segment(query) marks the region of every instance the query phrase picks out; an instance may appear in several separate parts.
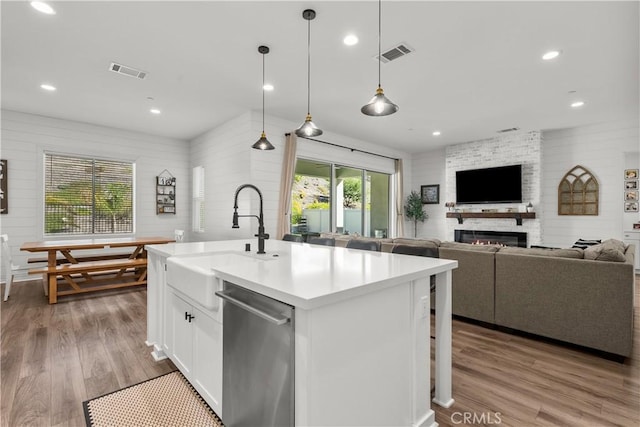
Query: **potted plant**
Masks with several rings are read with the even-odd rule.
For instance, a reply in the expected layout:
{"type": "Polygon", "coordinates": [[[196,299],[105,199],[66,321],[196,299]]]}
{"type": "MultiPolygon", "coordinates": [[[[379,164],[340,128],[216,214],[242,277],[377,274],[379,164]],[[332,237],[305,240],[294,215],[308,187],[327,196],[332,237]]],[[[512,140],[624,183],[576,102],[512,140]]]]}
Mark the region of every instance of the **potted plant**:
{"type": "Polygon", "coordinates": [[[429,217],[423,209],[423,205],[422,200],[420,193],[414,190],[410,194],[407,198],[406,204],[404,206],[406,218],[414,222],[414,237],[417,237],[417,225],[418,221],[423,222],[429,217]]]}

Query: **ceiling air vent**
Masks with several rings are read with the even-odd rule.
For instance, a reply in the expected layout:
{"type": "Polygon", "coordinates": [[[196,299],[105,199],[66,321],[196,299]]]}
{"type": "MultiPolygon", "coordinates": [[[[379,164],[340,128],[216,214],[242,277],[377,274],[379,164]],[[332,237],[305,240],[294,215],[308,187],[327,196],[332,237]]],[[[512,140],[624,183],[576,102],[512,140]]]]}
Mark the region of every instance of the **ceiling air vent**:
{"type": "Polygon", "coordinates": [[[139,70],[120,64],[112,62],[109,68],[111,72],[112,71],[121,74],[140,79],[144,79],[147,75],[147,72],[139,70]]]}
{"type": "MultiPolygon", "coordinates": [[[[406,55],[414,51],[414,48],[409,47],[406,43],[402,43],[386,51],[381,53],[381,57],[380,59],[382,63],[387,63],[394,60],[406,55]]],[[[374,58],[378,62],[378,55],[374,56],[374,58]]]]}
{"type": "Polygon", "coordinates": [[[499,130],[498,129],[497,133],[504,133],[513,132],[521,129],[518,127],[512,127],[514,128],[510,128],[499,130]]]}

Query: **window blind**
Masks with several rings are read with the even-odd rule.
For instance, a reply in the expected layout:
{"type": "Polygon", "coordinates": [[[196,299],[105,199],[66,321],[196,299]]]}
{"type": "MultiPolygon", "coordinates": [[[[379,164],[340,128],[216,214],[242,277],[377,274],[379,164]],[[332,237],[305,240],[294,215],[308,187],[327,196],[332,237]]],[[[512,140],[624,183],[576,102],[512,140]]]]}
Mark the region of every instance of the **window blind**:
{"type": "Polygon", "coordinates": [[[134,163],[45,153],[45,225],[44,230],[46,235],[69,234],[109,234],[133,232],[133,177],[134,163]]]}
{"type": "Polygon", "coordinates": [[[205,174],[204,167],[198,166],[193,168],[192,189],[193,187],[193,208],[192,231],[197,232],[204,232],[205,206],[205,174]]]}

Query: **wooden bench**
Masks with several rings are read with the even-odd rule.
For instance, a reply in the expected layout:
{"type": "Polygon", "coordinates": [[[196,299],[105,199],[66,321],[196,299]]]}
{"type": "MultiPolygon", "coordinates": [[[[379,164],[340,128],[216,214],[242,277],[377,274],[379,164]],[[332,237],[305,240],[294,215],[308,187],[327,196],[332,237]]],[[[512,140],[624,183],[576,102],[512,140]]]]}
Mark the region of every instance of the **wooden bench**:
{"type": "Polygon", "coordinates": [[[110,289],[142,285],[146,284],[147,266],[147,258],[140,258],[130,259],[106,259],[69,264],[64,264],[38,269],[29,270],[29,274],[45,274],[48,285],[49,303],[54,304],[59,296],[110,289]],[[70,289],[59,290],[58,286],[63,284],[68,285],[70,289]]]}
{"type": "MultiPolygon", "coordinates": [[[[95,255],[77,256],[76,255],[75,260],[79,262],[96,261],[102,260],[121,259],[126,259],[130,257],[132,253],[113,253],[109,254],[101,255],[93,254],[95,255]]],[[[38,258],[28,258],[27,263],[48,263],[48,257],[40,257],[38,258]]],[[[72,263],[71,261],[64,257],[60,257],[55,260],[58,265],[72,263]]]]}

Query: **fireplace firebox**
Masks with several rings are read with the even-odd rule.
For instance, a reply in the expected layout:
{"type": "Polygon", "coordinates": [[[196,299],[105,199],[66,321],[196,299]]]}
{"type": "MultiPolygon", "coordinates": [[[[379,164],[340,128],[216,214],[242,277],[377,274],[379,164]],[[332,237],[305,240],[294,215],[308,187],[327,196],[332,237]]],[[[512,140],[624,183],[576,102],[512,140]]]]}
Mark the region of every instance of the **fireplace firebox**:
{"type": "Polygon", "coordinates": [[[479,230],[455,230],[455,242],[478,244],[494,244],[508,246],[523,247],[527,247],[527,233],[523,232],[491,231],[479,230]]]}

